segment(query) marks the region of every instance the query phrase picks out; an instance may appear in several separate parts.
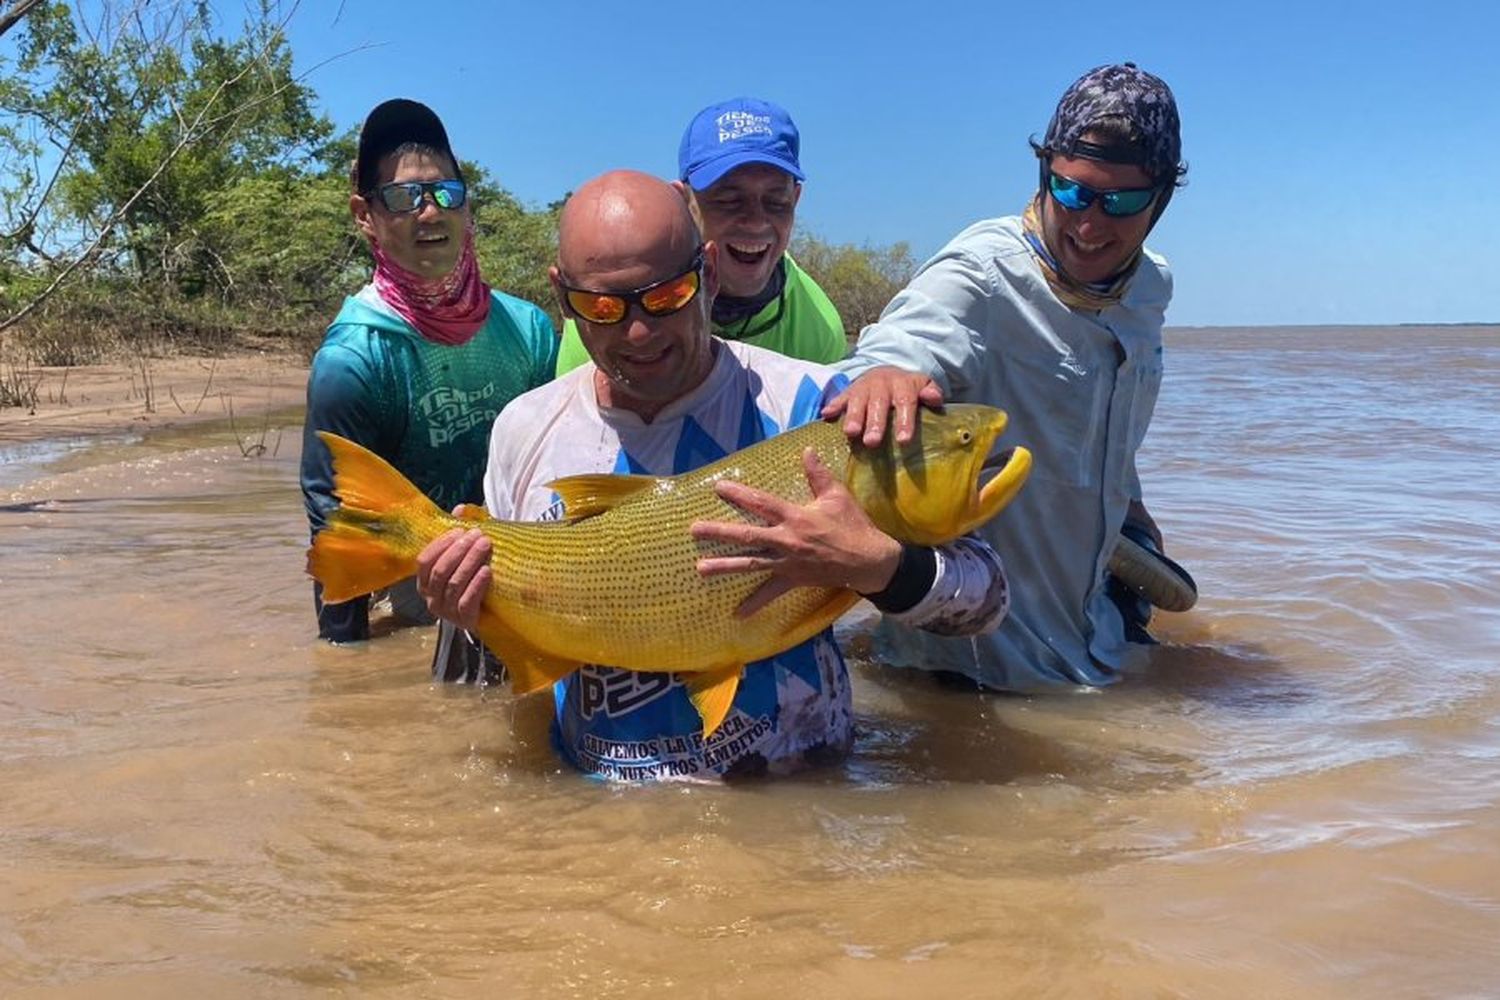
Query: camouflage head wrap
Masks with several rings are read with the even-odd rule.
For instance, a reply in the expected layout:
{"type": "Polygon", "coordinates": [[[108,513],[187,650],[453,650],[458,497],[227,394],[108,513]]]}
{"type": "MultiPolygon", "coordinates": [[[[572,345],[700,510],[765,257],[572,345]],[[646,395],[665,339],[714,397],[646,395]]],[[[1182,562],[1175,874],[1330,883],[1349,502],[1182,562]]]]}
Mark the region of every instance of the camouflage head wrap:
{"type": "Polygon", "coordinates": [[[1061,98],[1048,127],[1044,141],[1037,149],[1038,154],[1057,154],[1141,165],[1157,182],[1179,177],[1181,156],[1180,123],[1174,96],[1164,81],[1128,63],[1095,67],[1072,84],[1061,98]],[[1129,147],[1110,146],[1102,147],[1082,140],[1082,136],[1104,119],[1117,118],[1128,124],[1133,140],[1129,147]]]}

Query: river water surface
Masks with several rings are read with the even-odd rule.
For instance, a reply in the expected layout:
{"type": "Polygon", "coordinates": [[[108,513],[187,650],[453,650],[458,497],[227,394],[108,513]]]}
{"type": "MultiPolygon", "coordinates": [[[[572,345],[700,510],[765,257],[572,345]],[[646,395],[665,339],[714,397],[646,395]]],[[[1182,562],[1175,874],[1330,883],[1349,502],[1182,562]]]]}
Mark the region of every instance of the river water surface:
{"type": "Polygon", "coordinates": [[[432,686],[426,677],[431,635],[409,629],[348,649],[313,640],[294,431],[257,459],[215,429],[4,456],[0,497],[0,994],[9,997],[1052,997],[1500,997],[1500,328],[1169,330],[1167,383],[1141,461],[1149,504],[1204,595],[1192,613],[1163,616],[1150,662],[1110,690],[1036,698],[972,695],[863,662],[856,667],[857,746],[845,765],[797,779],[740,786],[614,787],[561,769],[546,741],[546,699],[432,686]]]}

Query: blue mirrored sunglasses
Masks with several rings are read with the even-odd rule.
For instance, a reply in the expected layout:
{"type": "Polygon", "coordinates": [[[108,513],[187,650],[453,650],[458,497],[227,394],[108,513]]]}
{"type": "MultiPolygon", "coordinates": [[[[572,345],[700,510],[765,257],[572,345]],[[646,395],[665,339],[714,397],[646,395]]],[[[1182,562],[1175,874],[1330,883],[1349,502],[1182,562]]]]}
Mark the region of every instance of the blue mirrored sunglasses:
{"type": "Polygon", "coordinates": [[[1048,170],[1047,175],[1047,186],[1053,200],[1069,211],[1084,211],[1098,199],[1103,213],[1113,217],[1129,217],[1140,213],[1154,202],[1161,188],[1155,186],[1146,188],[1106,190],[1097,190],[1048,170]]]}
{"type": "Polygon", "coordinates": [[[401,214],[419,211],[424,195],[430,196],[434,204],[441,209],[450,210],[462,207],[466,200],[466,186],[463,181],[456,179],[446,179],[429,182],[398,182],[386,184],[376,189],[375,193],[388,211],[401,214]]]}

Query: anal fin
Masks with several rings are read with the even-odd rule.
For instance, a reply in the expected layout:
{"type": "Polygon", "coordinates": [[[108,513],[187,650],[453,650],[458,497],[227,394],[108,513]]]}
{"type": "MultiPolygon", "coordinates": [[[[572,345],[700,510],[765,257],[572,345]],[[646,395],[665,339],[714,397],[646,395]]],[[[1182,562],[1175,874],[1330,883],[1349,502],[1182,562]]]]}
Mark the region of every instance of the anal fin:
{"type": "Polygon", "coordinates": [[[743,671],[743,664],[734,664],[705,671],[678,674],[687,689],[690,700],[703,720],[703,736],[705,740],[722,724],[732,705],[743,671]]]}

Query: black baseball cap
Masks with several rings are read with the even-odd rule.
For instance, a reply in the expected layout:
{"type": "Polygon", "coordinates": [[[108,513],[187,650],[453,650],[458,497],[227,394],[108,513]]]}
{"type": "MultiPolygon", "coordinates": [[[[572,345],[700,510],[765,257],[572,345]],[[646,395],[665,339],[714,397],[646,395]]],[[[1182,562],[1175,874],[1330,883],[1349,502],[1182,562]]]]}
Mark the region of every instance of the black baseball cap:
{"type": "Polygon", "coordinates": [[[353,181],[357,193],[367,192],[375,188],[381,159],[405,144],[414,143],[430,147],[446,154],[452,162],[459,180],[463,180],[457,157],[453,154],[446,131],[440,119],[428,106],[414,100],[398,98],[380,103],[370,112],[361,128],[353,181]]]}

